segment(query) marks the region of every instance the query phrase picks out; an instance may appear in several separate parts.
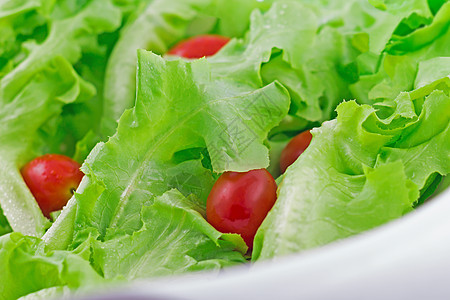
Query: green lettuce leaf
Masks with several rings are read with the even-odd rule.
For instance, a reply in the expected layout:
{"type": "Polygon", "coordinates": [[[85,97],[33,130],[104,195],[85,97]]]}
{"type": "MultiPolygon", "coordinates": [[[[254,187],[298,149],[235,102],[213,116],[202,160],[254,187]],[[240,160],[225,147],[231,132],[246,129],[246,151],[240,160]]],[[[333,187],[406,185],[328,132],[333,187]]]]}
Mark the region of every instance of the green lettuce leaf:
{"type": "Polygon", "coordinates": [[[120,34],[120,38],[115,46],[108,64],[105,80],[104,103],[104,111],[102,125],[104,135],[112,135],[117,127],[117,121],[125,109],[133,107],[135,101],[136,87],[136,49],[145,49],[161,55],[167,52],[170,47],[178,41],[195,35],[207,33],[219,34],[231,37],[241,37],[248,28],[250,12],[256,8],[267,8],[269,4],[254,0],[243,1],[233,0],[174,0],[168,6],[166,0],[154,0],[140,6],[129,19],[120,34]]]}
{"type": "Polygon", "coordinates": [[[166,52],[168,48],[168,44],[172,44],[183,36],[189,23],[196,17],[198,10],[201,10],[211,2],[207,0],[196,0],[192,1],[178,1],[168,6],[165,1],[150,1],[140,6],[132,15],[120,33],[120,37],[112,53],[111,58],[106,70],[104,95],[105,101],[103,105],[104,113],[103,112],[102,130],[104,135],[113,135],[117,126],[117,121],[124,111],[134,106],[136,91],[136,57],[137,49],[147,49],[157,53],[162,54],[166,52]]]}
{"type": "MultiPolygon", "coordinates": [[[[322,245],[369,229],[401,216],[410,211],[418,200],[422,189],[426,186],[428,179],[436,173],[446,176],[450,171],[450,79],[449,75],[408,93],[401,93],[395,100],[395,111],[390,115],[366,105],[360,106],[353,101],[343,103],[338,108],[338,119],[327,122],[321,127],[314,130],[312,143],[302,156],[287,170],[279,188],[277,203],[261,226],[255,238],[253,260],[264,259],[295,252],[322,245]],[[381,119],[378,115],[388,115],[381,119]]],[[[424,62],[418,74],[430,74],[426,67],[434,67],[433,63],[424,62]]]]}
{"type": "MultiPolygon", "coordinates": [[[[98,131],[102,105],[101,95],[106,61],[108,57],[103,32],[115,30],[120,24],[120,11],[112,5],[111,1],[35,1],[33,7],[29,2],[19,14],[18,8],[14,9],[15,14],[7,18],[3,25],[11,25],[20,45],[14,48],[9,55],[7,65],[3,70],[0,92],[2,101],[6,103],[12,99],[23,87],[28,80],[51,60],[59,56],[66,58],[84,79],[95,84],[98,93],[96,97],[90,96],[75,104],[66,105],[60,115],[55,115],[47,120],[39,130],[39,138],[34,148],[39,149],[43,153],[60,153],[71,156],[74,152],[75,144],[80,139],[90,130],[98,131]],[[29,30],[25,32],[19,25],[20,24],[29,30]],[[34,23],[40,22],[33,31],[34,23]]],[[[5,4],[10,9],[14,8],[9,4],[5,4]]],[[[16,1],[15,6],[24,1],[16,1]]]]}
{"type": "Polygon", "coordinates": [[[0,263],[2,266],[2,272],[0,272],[0,299],[5,300],[11,300],[45,289],[53,287],[76,289],[83,287],[97,287],[103,283],[104,279],[96,273],[87,260],[76,254],[68,251],[46,251],[44,243],[40,239],[24,236],[19,233],[12,233],[7,235],[0,237],[0,263]]]}
{"type": "MultiPolygon", "coordinates": [[[[108,281],[125,280],[184,273],[189,271],[212,270],[218,270],[223,267],[247,262],[242,255],[248,249],[244,242],[239,236],[231,234],[223,234],[215,230],[198,211],[202,211],[195,196],[191,195],[186,198],[178,190],[171,190],[156,198],[151,205],[141,207],[141,219],[143,226],[138,230],[129,235],[118,235],[113,238],[102,241],[93,239],[94,230],[87,231],[83,244],[77,248],[75,252],[84,252],[88,247],[93,268],[108,281]]],[[[62,231],[51,232],[53,227],[43,236],[47,250],[66,247],[61,240],[65,235],[56,236],[62,231]]],[[[55,225],[60,229],[73,231],[75,215],[57,219],[55,225]]],[[[48,294],[60,296],[61,293],[73,293],[65,288],[52,288],[32,295],[38,299],[44,298],[48,294]]],[[[63,214],[75,212],[72,208],[75,202],[70,201],[63,214]]],[[[69,280],[68,285],[74,283],[69,280]]]]}
{"type": "Polygon", "coordinates": [[[276,82],[258,90],[240,84],[232,86],[228,77],[218,78],[212,72],[214,66],[201,59],[190,63],[179,61],[166,61],[155,55],[142,51],[139,54],[137,103],[135,109],[126,111],[120,121],[117,134],[106,143],[97,145],[86,161],[83,170],[94,185],[98,185],[103,188],[95,188],[99,197],[96,202],[91,200],[95,195],[82,194],[79,199],[79,210],[78,223],[84,226],[97,228],[101,236],[112,236],[121,232],[132,232],[141,228],[140,207],[151,202],[153,198],[173,188],[198,196],[204,205],[208,192],[214,181],[212,171],[204,166],[206,157],[210,161],[209,165],[216,173],[228,170],[244,171],[255,168],[265,167],[269,164],[268,150],[263,144],[269,130],[281,121],[286,112],[289,101],[284,89],[276,82]],[[268,117],[264,123],[250,117],[255,114],[260,114],[268,117]],[[209,153],[201,153],[206,147],[209,153]]]}
{"type": "Polygon", "coordinates": [[[94,266],[98,267],[105,278],[124,278],[128,280],[183,273],[189,271],[221,269],[222,267],[246,262],[241,253],[245,253],[247,248],[244,242],[234,235],[220,233],[213,228],[196,210],[179,191],[172,190],[155,199],[152,205],[142,207],[141,215],[143,224],[142,228],[131,235],[125,235],[103,242],[97,241],[93,246],[93,256],[94,266]]]}
{"type": "Polygon", "coordinates": [[[117,38],[114,33],[104,33],[98,36],[99,41],[94,42],[81,48],[82,52],[80,60],[75,63],[74,67],[77,72],[82,78],[95,86],[96,92],[94,96],[72,104],[64,106],[61,114],[53,117],[41,130],[40,134],[41,138],[41,142],[37,147],[41,149],[45,153],[61,153],[68,156],[73,156],[74,159],[82,163],[97,142],[105,139],[100,132],[100,122],[102,114],[104,81],[106,66],[110,52],[117,38]]]}
{"type": "Polygon", "coordinates": [[[292,100],[290,111],[290,116],[304,121],[297,121],[297,127],[276,128],[272,135],[287,131],[298,132],[310,128],[335,117],[335,108],[344,99],[353,99],[350,87],[359,80],[360,76],[375,72],[387,43],[392,39],[397,28],[404,19],[413,15],[427,20],[432,16],[426,0],[417,0],[399,4],[387,3],[370,3],[366,1],[297,1],[306,4],[308,9],[312,9],[314,13],[299,9],[288,3],[283,4],[287,9],[281,12],[275,25],[289,19],[290,14],[294,16],[302,11],[307,15],[290,20],[292,27],[298,30],[313,28],[315,19],[317,29],[313,36],[297,38],[295,42],[297,47],[288,50],[283,57],[276,55],[262,68],[262,77],[269,82],[275,79],[279,81],[289,90],[292,100]]]}
{"type": "MultiPolygon", "coordinates": [[[[416,75],[421,61],[437,57],[446,57],[450,56],[450,51],[448,45],[450,41],[450,2],[446,2],[441,8],[431,22],[431,23],[418,29],[407,35],[399,37],[393,37],[391,41],[386,45],[386,51],[380,59],[379,63],[379,67],[360,76],[360,80],[350,87],[353,96],[361,103],[365,103],[372,104],[384,101],[386,106],[401,92],[413,89],[416,75]],[[425,40],[422,35],[427,35],[425,40]]],[[[441,72],[439,67],[436,71],[441,72]]]]}
{"type": "Polygon", "coordinates": [[[39,129],[51,116],[60,114],[63,106],[93,94],[93,87],[81,79],[75,72],[70,64],[64,58],[58,57],[53,61],[51,61],[47,67],[40,70],[39,74],[36,74],[13,100],[5,104],[0,112],[0,165],[3,171],[0,181],[0,205],[12,228],[16,231],[31,235],[42,235],[49,223],[42,214],[34,198],[29,191],[20,174],[19,169],[22,165],[36,155],[35,149],[33,147],[39,129]]]}
{"type": "Polygon", "coordinates": [[[0,89],[0,98],[3,103],[11,101],[22,89],[27,82],[51,60],[58,56],[66,58],[69,62],[74,63],[80,58],[81,52],[81,47],[86,42],[82,35],[97,34],[106,31],[112,31],[119,26],[120,18],[120,12],[107,0],[100,0],[98,1],[92,1],[87,5],[77,14],[69,18],[53,21],[49,35],[42,44],[33,46],[25,59],[16,67],[2,78],[0,89]]]}
{"type": "MultiPolygon", "coordinates": [[[[297,132],[315,126],[335,116],[334,109],[344,99],[351,99],[350,85],[358,81],[359,77],[376,70],[383,51],[400,25],[406,22],[412,23],[417,18],[421,20],[431,20],[432,14],[426,0],[411,1],[400,5],[375,1],[372,5],[366,1],[274,1],[276,8],[272,7],[269,17],[252,17],[252,26],[250,35],[257,36],[263,34],[274,43],[274,37],[277,37],[276,45],[283,47],[282,51],[274,51],[273,56],[262,68],[261,75],[265,84],[278,80],[289,90],[292,100],[290,115],[297,118],[296,127],[288,127],[289,132],[297,132]]],[[[141,6],[125,27],[114,50],[107,70],[103,121],[102,122],[103,134],[112,135],[116,126],[116,121],[126,108],[132,107],[135,97],[135,49],[144,48],[159,54],[165,53],[169,47],[182,38],[205,32],[222,34],[233,37],[240,37],[247,28],[249,13],[256,8],[266,11],[271,3],[261,3],[257,1],[242,1],[237,5],[230,1],[194,0],[192,1],[174,1],[170,7],[162,1],[153,1],[141,6]]],[[[224,48],[235,53],[234,59],[239,59],[239,55],[246,51],[246,44],[237,43],[242,49],[230,46],[224,48]]],[[[268,50],[263,39],[259,39],[259,44],[247,38],[246,42],[254,49],[268,50]]],[[[276,128],[272,135],[279,133],[285,128],[276,128]]]]}
{"type": "Polygon", "coordinates": [[[428,26],[422,26],[407,35],[403,36],[394,36],[386,48],[387,52],[392,53],[390,54],[396,53],[409,52],[417,50],[429,44],[434,42],[438,36],[444,33],[448,30],[449,24],[448,20],[450,15],[450,4],[447,3],[441,7],[434,17],[431,24],[424,24],[428,26]]]}
{"type": "MultiPolygon", "coordinates": [[[[13,3],[9,1],[2,3],[4,21],[0,26],[9,26],[24,44],[11,50],[7,69],[3,68],[4,73],[0,80],[0,165],[4,171],[0,180],[0,205],[12,229],[32,236],[41,236],[50,223],[42,215],[34,199],[22,179],[19,170],[25,163],[38,155],[50,152],[69,154],[74,152],[70,148],[75,148],[75,141],[82,138],[87,129],[82,130],[84,124],[77,118],[71,119],[72,111],[85,111],[90,104],[83,104],[94,98],[96,91],[95,87],[82,78],[74,69],[73,64],[78,63],[79,73],[85,74],[80,66],[84,63],[82,54],[100,49],[96,40],[98,35],[106,31],[112,31],[120,25],[120,11],[107,0],[77,2],[69,1],[60,3],[36,1],[29,2],[19,1],[13,3]],[[22,21],[31,27],[28,32],[18,25],[22,21]],[[44,33],[33,30],[33,25],[46,28],[44,33]],[[39,16],[40,23],[35,23],[35,16],[39,16]],[[68,128],[74,129],[71,133],[68,128]]],[[[95,113],[89,113],[90,120],[95,120],[95,113]]]]}
{"type": "MultiPolygon", "coordinates": [[[[204,205],[208,193],[215,179],[214,173],[230,170],[242,171],[269,166],[268,151],[263,144],[269,130],[278,124],[286,113],[289,100],[283,88],[275,82],[262,88],[262,81],[258,75],[263,62],[270,59],[271,49],[276,46],[284,47],[277,35],[271,36],[272,41],[261,47],[268,39],[253,31],[248,38],[256,45],[251,47],[251,42],[236,41],[209,62],[202,60],[185,63],[181,61],[167,61],[140,50],[138,64],[138,91],[135,109],[124,113],[119,124],[117,134],[106,143],[97,145],[86,161],[83,169],[93,186],[97,186],[89,197],[82,189],[78,201],[77,223],[81,224],[80,228],[95,228],[102,237],[110,238],[118,234],[130,234],[142,227],[140,207],[151,202],[153,198],[173,188],[178,188],[185,196],[194,193],[204,205]],[[240,45],[248,45],[247,50],[244,54],[240,45]],[[97,201],[91,200],[98,197],[97,201]]],[[[263,18],[260,13],[255,13],[252,21],[263,18]]],[[[274,9],[274,13],[268,13],[267,18],[271,19],[278,9],[274,9]]],[[[282,29],[289,28],[283,23],[282,29]]]]}
{"type": "Polygon", "coordinates": [[[23,46],[25,41],[31,37],[39,41],[46,37],[46,32],[45,25],[46,19],[45,8],[43,7],[44,1],[40,0],[25,1],[8,0],[0,2],[0,78],[13,69],[20,59],[19,53],[23,53],[25,49],[23,46]]]}
{"type": "MultiPolygon", "coordinates": [[[[209,62],[203,59],[191,62],[177,61],[167,61],[151,53],[140,51],[138,55],[138,89],[135,109],[124,112],[120,120],[117,132],[107,143],[101,143],[96,146],[82,166],[86,176],[76,194],[76,207],[70,206],[55,223],[71,224],[63,219],[72,219],[76,208],[73,248],[77,247],[91,236],[97,238],[100,244],[92,249],[105,249],[94,264],[100,272],[106,272],[106,267],[114,258],[113,246],[121,240],[144,238],[146,224],[151,221],[145,215],[151,212],[141,207],[153,207],[159,196],[174,188],[189,198],[198,212],[204,210],[206,198],[218,172],[229,170],[244,171],[256,168],[267,167],[269,163],[268,150],[263,144],[270,129],[277,125],[287,113],[289,98],[285,89],[275,82],[260,89],[261,80],[257,75],[259,68],[254,68],[246,73],[252,75],[242,83],[231,80],[236,77],[234,71],[241,69],[240,61],[235,63],[235,68],[225,68],[221,62],[209,62]],[[258,114],[262,118],[253,118],[258,114]]],[[[180,251],[192,251],[193,261],[201,260],[191,267],[192,262],[173,258],[166,263],[174,265],[166,271],[174,273],[196,268],[210,268],[241,260],[242,255],[230,249],[242,249],[242,240],[236,236],[233,243],[223,241],[231,239],[221,235],[219,242],[208,233],[209,241],[204,245],[196,244],[193,239],[188,237],[180,251]],[[211,249],[220,248],[211,252],[211,258],[205,248],[211,249]]],[[[45,239],[50,242],[50,248],[61,239],[58,228],[52,227],[45,239]]],[[[138,244],[144,254],[153,248],[138,244]]],[[[255,58],[249,55],[247,65],[256,63],[255,58]]],[[[124,276],[134,268],[125,264],[124,276]]],[[[162,226],[167,226],[168,219],[160,221],[162,226]]],[[[58,247],[68,247],[60,243],[58,247]]],[[[193,230],[192,235],[200,234],[193,230]]],[[[148,270],[149,276],[154,271],[148,270]]]]}
{"type": "MultiPolygon", "coordinates": [[[[76,200],[74,196],[69,200],[67,204],[63,209],[58,217],[49,229],[45,233],[42,238],[46,245],[48,250],[66,250],[73,241],[73,235],[75,224],[76,213],[77,207],[76,200]]],[[[85,175],[78,189],[84,189],[84,186],[88,183],[88,179],[85,175]]]]}

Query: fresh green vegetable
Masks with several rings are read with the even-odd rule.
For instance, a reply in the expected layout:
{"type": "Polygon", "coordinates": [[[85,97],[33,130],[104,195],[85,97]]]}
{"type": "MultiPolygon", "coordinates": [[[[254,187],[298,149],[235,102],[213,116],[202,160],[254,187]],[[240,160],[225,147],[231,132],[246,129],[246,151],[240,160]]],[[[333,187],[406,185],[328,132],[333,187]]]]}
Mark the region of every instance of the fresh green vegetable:
{"type": "Polygon", "coordinates": [[[115,46],[106,72],[104,96],[104,111],[102,125],[102,134],[111,135],[115,132],[117,121],[125,109],[132,108],[135,102],[136,86],[136,49],[145,49],[161,55],[167,52],[170,46],[184,38],[199,34],[210,33],[218,34],[230,37],[240,37],[248,30],[249,15],[255,8],[266,9],[269,4],[256,0],[248,0],[244,1],[234,0],[172,0],[169,6],[166,0],[155,0],[153,1],[143,1],[145,4],[139,6],[132,15],[120,34],[120,38],[115,46]]]}
{"type": "MultiPolygon", "coordinates": [[[[76,111],[85,111],[84,102],[92,99],[96,92],[94,86],[82,78],[74,69],[72,64],[83,61],[82,54],[97,47],[96,40],[98,35],[106,31],[112,31],[120,25],[120,11],[107,0],[83,2],[83,4],[55,3],[51,1],[8,1],[2,4],[2,8],[0,28],[11,31],[9,42],[17,45],[1,56],[4,62],[0,80],[0,165],[3,173],[0,179],[0,205],[12,229],[29,235],[42,236],[48,224],[20,176],[19,169],[23,164],[32,158],[47,151],[69,153],[68,145],[76,143],[76,139],[70,137],[67,128],[77,126],[76,111]],[[21,22],[30,18],[29,31],[25,32],[21,22]],[[71,140],[67,145],[66,138],[71,140]]],[[[95,115],[91,115],[90,119],[95,119],[95,115]]]]}
{"type": "Polygon", "coordinates": [[[33,292],[52,287],[59,287],[66,286],[71,289],[75,289],[86,286],[91,286],[100,285],[105,281],[102,277],[92,269],[88,261],[84,259],[78,254],[68,251],[45,251],[45,244],[40,240],[36,238],[24,236],[19,233],[14,233],[0,237],[0,262],[2,266],[2,271],[0,274],[0,291],[1,299],[15,299],[33,292]]]}
{"type": "Polygon", "coordinates": [[[211,270],[246,262],[242,255],[246,253],[247,247],[238,235],[224,234],[217,231],[197,212],[196,199],[192,197],[186,199],[181,193],[172,189],[154,200],[153,204],[142,208],[141,215],[142,227],[131,235],[123,235],[108,239],[103,242],[97,241],[93,244],[93,254],[94,268],[99,268],[106,279],[121,277],[129,280],[156,276],[178,274],[190,271],[211,270]]]}
{"type": "Polygon", "coordinates": [[[212,187],[222,172],[267,168],[277,177],[280,151],[300,131],[314,127],[312,144],[279,179],[278,200],[256,235],[252,260],[256,261],[316,247],[367,230],[404,215],[431,197],[436,189],[448,188],[450,103],[450,2],[439,0],[383,1],[242,0],[67,0],[6,0],[0,3],[0,195],[0,260],[4,272],[0,272],[0,299],[42,299],[119,281],[205,270],[245,263],[247,247],[239,235],[220,233],[205,221],[205,204],[212,187]],[[77,191],[53,223],[45,218],[20,176],[20,168],[36,156],[50,152],[72,156],[82,164],[85,175],[77,191]],[[202,32],[234,37],[221,51],[208,59],[188,60],[162,56],[174,43],[202,32]]]}
{"type": "MultiPolygon", "coordinates": [[[[450,171],[450,75],[421,86],[414,91],[401,93],[394,101],[394,112],[387,116],[382,109],[378,111],[367,105],[360,106],[353,101],[338,105],[338,119],[324,123],[322,127],[312,131],[314,136],[312,143],[305,152],[287,171],[280,185],[278,199],[275,206],[261,226],[255,238],[253,260],[264,259],[295,252],[322,245],[369,229],[401,216],[412,210],[414,204],[419,198],[428,178],[436,173],[446,176],[450,171]]],[[[436,66],[437,60],[423,62],[419,68],[417,78],[424,82],[431,81],[426,77],[436,66]]],[[[439,59],[439,64],[448,66],[450,59],[439,59]]]]}
{"type": "Polygon", "coordinates": [[[59,114],[64,104],[74,102],[93,93],[92,86],[88,84],[77,75],[67,61],[62,58],[57,58],[32,78],[17,97],[11,102],[3,103],[3,108],[0,112],[1,123],[0,138],[1,147],[0,152],[0,165],[3,173],[0,179],[0,204],[13,230],[21,232],[25,234],[41,236],[46,228],[48,222],[43,215],[20,175],[19,168],[29,158],[36,153],[32,146],[34,141],[39,137],[35,134],[50,116],[59,114]]]}
{"type": "Polygon", "coordinates": [[[237,171],[243,171],[268,165],[268,149],[262,144],[268,131],[279,122],[286,112],[289,102],[285,91],[279,84],[273,84],[261,89],[254,90],[241,84],[232,86],[228,77],[217,78],[212,72],[213,68],[204,60],[187,63],[180,61],[165,61],[158,56],[140,51],[138,62],[138,89],[136,107],[132,110],[126,111],[120,120],[117,134],[105,144],[98,144],[86,161],[82,171],[91,179],[91,183],[104,187],[99,199],[95,201],[96,195],[82,195],[94,200],[79,201],[80,218],[78,223],[96,227],[102,236],[107,236],[124,231],[130,233],[140,227],[139,213],[141,205],[151,202],[153,196],[160,195],[175,186],[183,191],[183,187],[177,186],[179,176],[194,176],[200,186],[188,185],[186,192],[202,197],[202,191],[213,183],[213,177],[210,170],[204,167],[198,157],[208,148],[212,167],[217,172],[233,169],[237,171]],[[270,117],[263,126],[250,118],[253,112],[260,112],[270,117]],[[185,151],[193,149],[194,158],[185,151]],[[110,213],[105,213],[104,206],[109,206],[110,213]],[[240,131],[239,137],[232,132],[240,131]],[[174,161],[174,155],[181,158],[174,161]]]}

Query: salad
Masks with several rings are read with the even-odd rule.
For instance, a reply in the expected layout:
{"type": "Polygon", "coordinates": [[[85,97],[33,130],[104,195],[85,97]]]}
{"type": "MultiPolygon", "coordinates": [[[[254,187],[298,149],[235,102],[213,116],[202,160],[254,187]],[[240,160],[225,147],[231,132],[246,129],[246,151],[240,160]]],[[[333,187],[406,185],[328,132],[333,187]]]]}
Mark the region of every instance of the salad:
{"type": "Polygon", "coordinates": [[[449,187],[450,152],[450,2],[443,0],[344,0],[331,1],[293,0],[4,0],[0,6],[0,299],[46,299],[74,294],[120,282],[206,270],[220,270],[225,267],[276,258],[320,246],[351,236],[396,219],[420,206],[437,191],[449,187]]]}

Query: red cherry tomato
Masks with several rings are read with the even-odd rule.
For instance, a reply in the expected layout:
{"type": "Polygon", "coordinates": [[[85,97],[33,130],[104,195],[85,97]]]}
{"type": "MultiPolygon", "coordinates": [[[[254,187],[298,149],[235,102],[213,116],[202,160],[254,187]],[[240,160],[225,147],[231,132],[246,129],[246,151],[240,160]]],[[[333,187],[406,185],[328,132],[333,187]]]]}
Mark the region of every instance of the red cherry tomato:
{"type": "Polygon", "coordinates": [[[169,54],[192,59],[205,57],[211,56],[215,54],[225,45],[229,42],[229,38],[217,35],[200,35],[195,37],[182,41],[169,50],[168,53],[169,54]]]}
{"type": "Polygon", "coordinates": [[[309,130],[301,133],[294,137],[286,146],[283,150],[281,154],[280,163],[280,169],[283,174],[289,166],[296,161],[299,156],[304,152],[311,142],[312,136],[309,130]]]}
{"type": "Polygon", "coordinates": [[[46,217],[50,217],[50,212],[56,211],[62,209],[67,203],[77,188],[84,174],[80,170],[80,164],[70,158],[63,155],[53,154],[48,154],[36,158],[25,165],[21,170],[22,175],[28,187],[35,198],[43,213],[46,217]]]}
{"type": "Polygon", "coordinates": [[[220,232],[229,233],[237,233],[241,235],[249,248],[252,248],[254,235],[269,211],[275,203],[277,186],[274,179],[268,171],[264,169],[259,169],[246,172],[226,172],[222,174],[214,185],[207,199],[207,221],[220,232]]]}

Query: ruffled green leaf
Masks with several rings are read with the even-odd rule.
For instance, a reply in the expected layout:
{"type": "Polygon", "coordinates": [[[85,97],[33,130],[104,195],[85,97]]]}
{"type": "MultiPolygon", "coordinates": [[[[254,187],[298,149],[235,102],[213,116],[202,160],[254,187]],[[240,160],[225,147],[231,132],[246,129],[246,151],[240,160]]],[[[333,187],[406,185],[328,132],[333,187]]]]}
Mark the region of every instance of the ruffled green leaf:
{"type": "Polygon", "coordinates": [[[96,201],[80,201],[80,209],[84,210],[84,206],[94,207],[88,215],[80,214],[83,223],[98,228],[101,235],[107,234],[107,227],[112,233],[140,229],[140,207],[152,202],[153,197],[160,195],[172,188],[177,188],[187,194],[194,193],[205,203],[208,192],[214,181],[211,171],[203,166],[202,162],[194,157],[185,161],[177,161],[180,154],[190,149],[197,150],[201,156],[207,155],[213,170],[218,173],[227,170],[244,171],[256,168],[266,167],[269,163],[268,150],[263,144],[269,130],[281,121],[285,114],[289,101],[284,89],[277,83],[271,84],[261,89],[255,89],[242,83],[234,84],[229,80],[230,73],[226,76],[214,74],[214,65],[202,60],[192,62],[174,61],[166,61],[155,55],[143,51],[139,53],[138,78],[138,90],[136,107],[126,112],[120,120],[117,134],[104,144],[99,144],[89,156],[83,169],[94,183],[106,187],[96,201]],[[208,153],[201,154],[203,149],[208,149],[208,153]],[[264,119],[253,117],[256,115],[264,116],[264,119]]]}
{"type": "Polygon", "coordinates": [[[19,171],[21,166],[36,154],[32,144],[37,138],[40,127],[51,117],[60,114],[63,106],[93,94],[93,87],[81,79],[74,71],[71,66],[65,59],[58,57],[33,77],[17,96],[10,102],[4,105],[0,113],[0,164],[3,174],[0,178],[0,205],[12,228],[25,234],[41,236],[49,223],[42,214],[35,200],[25,184],[19,171]]]}
{"type": "Polygon", "coordinates": [[[92,268],[88,261],[73,253],[66,251],[46,251],[45,246],[40,239],[24,236],[19,233],[13,233],[0,237],[0,263],[2,266],[2,272],[0,272],[0,298],[3,300],[12,300],[47,288],[58,287],[62,291],[64,286],[69,289],[76,289],[82,287],[97,287],[105,281],[92,268]]]}
{"type": "Polygon", "coordinates": [[[192,203],[176,190],[171,190],[156,199],[151,205],[142,207],[141,216],[143,224],[142,228],[130,235],[120,236],[103,242],[97,241],[93,247],[93,256],[94,264],[106,278],[124,278],[128,280],[158,276],[178,274],[190,271],[209,270],[218,270],[224,267],[246,262],[241,254],[246,252],[247,248],[244,242],[237,236],[218,233],[196,210],[196,206],[192,207],[192,203]]]}
{"type": "Polygon", "coordinates": [[[102,132],[106,135],[112,135],[117,127],[117,121],[125,109],[132,108],[135,102],[136,86],[136,78],[135,74],[137,49],[145,49],[161,55],[167,52],[170,47],[180,40],[196,35],[208,33],[225,35],[231,37],[241,37],[248,28],[250,12],[256,8],[267,8],[269,4],[254,0],[242,1],[232,0],[174,0],[168,6],[166,0],[154,0],[139,6],[134,12],[121,32],[120,37],[112,53],[108,66],[105,79],[104,104],[104,111],[102,125],[102,132]]]}
{"type": "Polygon", "coordinates": [[[436,174],[447,175],[450,169],[450,77],[446,77],[408,93],[401,93],[395,100],[395,111],[389,116],[381,118],[376,113],[383,115],[381,111],[376,111],[369,106],[359,106],[353,100],[339,105],[337,120],[326,122],[320,128],[313,130],[313,141],[304,154],[287,170],[279,187],[278,199],[274,207],[259,229],[255,239],[253,260],[264,259],[292,253],[319,246],[350,236],[397,218],[410,211],[418,200],[420,195],[419,191],[429,187],[428,180],[436,174]]]}

